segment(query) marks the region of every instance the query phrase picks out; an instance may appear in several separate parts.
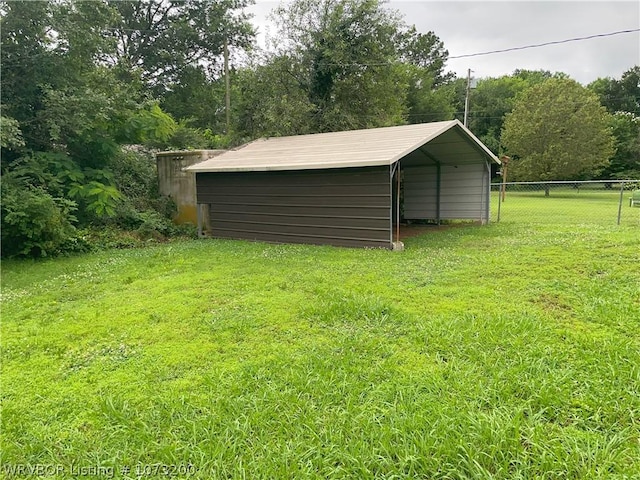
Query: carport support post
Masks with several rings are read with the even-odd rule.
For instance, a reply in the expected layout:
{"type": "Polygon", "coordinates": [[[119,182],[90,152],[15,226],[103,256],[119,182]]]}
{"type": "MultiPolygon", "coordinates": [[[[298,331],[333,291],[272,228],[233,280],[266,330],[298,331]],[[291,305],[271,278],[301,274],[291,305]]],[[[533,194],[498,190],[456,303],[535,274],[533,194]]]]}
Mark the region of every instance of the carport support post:
{"type": "Polygon", "coordinates": [[[390,192],[389,199],[389,218],[390,224],[389,226],[390,242],[392,248],[394,241],[393,236],[393,177],[395,169],[397,164],[391,164],[389,167],[389,188],[390,186],[389,194],[390,192]]]}
{"type": "Polygon", "coordinates": [[[393,222],[394,209],[393,208],[393,183],[394,173],[397,177],[396,207],[396,242],[400,241],[399,237],[400,205],[400,171],[399,162],[390,165],[390,239],[392,246],[394,245],[393,222]]]}
{"type": "Polygon", "coordinates": [[[400,240],[400,188],[401,184],[400,173],[401,173],[399,161],[391,165],[389,170],[390,176],[390,194],[389,198],[390,226],[389,232],[390,232],[391,249],[395,251],[404,251],[404,246],[400,240]],[[393,193],[394,179],[394,173],[397,177],[397,188],[395,200],[396,202],[396,207],[395,212],[397,216],[396,221],[396,239],[394,243],[393,223],[394,209],[393,203],[394,199],[393,193]]]}
{"type": "Polygon", "coordinates": [[[202,208],[201,204],[197,204],[196,206],[197,220],[197,233],[199,239],[203,236],[203,231],[202,212],[202,208]]]}
{"type": "Polygon", "coordinates": [[[398,161],[398,167],[396,171],[397,182],[396,203],[396,241],[400,243],[400,192],[401,180],[400,175],[401,171],[400,170],[400,165],[398,161]]]}
{"type": "Polygon", "coordinates": [[[483,179],[482,186],[485,193],[483,195],[483,202],[484,200],[483,211],[484,219],[481,218],[481,224],[485,225],[489,223],[491,211],[490,209],[491,195],[491,164],[487,160],[485,164],[487,169],[486,176],[487,185],[485,189],[485,178],[483,174],[483,179]]]}
{"type": "Polygon", "coordinates": [[[440,225],[441,223],[441,166],[440,162],[436,162],[436,206],[437,224],[440,225]]]}

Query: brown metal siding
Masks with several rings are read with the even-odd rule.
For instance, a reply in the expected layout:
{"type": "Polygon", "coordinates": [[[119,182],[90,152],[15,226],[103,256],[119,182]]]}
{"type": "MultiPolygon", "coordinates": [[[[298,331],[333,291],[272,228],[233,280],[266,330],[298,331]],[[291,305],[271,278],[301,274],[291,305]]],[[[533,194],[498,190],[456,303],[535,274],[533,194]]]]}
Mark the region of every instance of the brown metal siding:
{"type": "Polygon", "coordinates": [[[216,237],[291,243],[325,244],[341,246],[391,247],[390,234],[390,191],[389,166],[377,167],[289,171],[197,173],[196,178],[198,204],[210,204],[211,234],[216,237]]]}

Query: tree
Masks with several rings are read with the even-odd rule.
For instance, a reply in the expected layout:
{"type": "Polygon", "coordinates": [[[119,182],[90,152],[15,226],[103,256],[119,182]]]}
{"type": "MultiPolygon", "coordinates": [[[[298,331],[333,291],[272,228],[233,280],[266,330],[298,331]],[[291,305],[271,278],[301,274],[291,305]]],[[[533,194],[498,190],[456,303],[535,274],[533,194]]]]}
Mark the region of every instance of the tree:
{"type": "Polygon", "coordinates": [[[0,147],[7,149],[17,149],[25,145],[22,133],[19,127],[19,123],[14,119],[9,117],[0,116],[0,147]]]}
{"type": "Polygon", "coordinates": [[[447,54],[443,44],[433,32],[422,34],[406,26],[397,12],[385,8],[380,0],[296,0],[276,8],[272,15],[279,28],[273,50],[265,62],[239,73],[241,111],[238,116],[240,128],[251,134],[279,135],[376,127],[406,123],[407,119],[417,122],[452,118],[451,90],[441,89],[452,76],[443,72],[447,54]]]}
{"type": "Polygon", "coordinates": [[[500,152],[502,148],[500,142],[500,137],[505,117],[512,110],[517,95],[532,86],[552,78],[566,78],[565,74],[546,71],[516,70],[512,75],[508,75],[497,78],[488,78],[479,80],[476,87],[471,93],[469,117],[469,127],[478,138],[493,152],[500,152]]]}
{"type": "Polygon", "coordinates": [[[448,55],[443,43],[433,32],[419,33],[413,26],[405,31],[401,31],[398,36],[398,53],[405,70],[406,82],[408,86],[406,95],[407,115],[409,123],[421,123],[433,121],[449,120],[454,118],[455,110],[454,105],[455,89],[452,83],[456,76],[451,72],[445,73],[444,68],[448,55]]]}
{"type": "MultiPolygon", "coordinates": [[[[289,73],[312,107],[311,117],[314,131],[329,131],[390,125],[402,122],[405,111],[404,104],[406,85],[397,64],[397,37],[402,25],[398,15],[383,8],[379,0],[298,0],[274,10],[274,18],[280,26],[278,41],[280,50],[275,57],[280,65],[290,64],[289,73]]],[[[287,79],[287,88],[292,83],[287,79]]]]}
{"type": "Polygon", "coordinates": [[[139,75],[144,84],[152,88],[157,95],[162,95],[168,85],[180,83],[182,76],[188,68],[202,70],[210,80],[221,73],[221,58],[225,44],[242,49],[249,47],[254,34],[253,29],[242,9],[248,5],[248,0],[209,0],[205,2],[198,0],[107,0],[107,4],[114,9],[116,14],[112,24],[109,28],[116,47],[108,57],[109,63],[117,67],[122,77],[126,79],[131,75],[139,75]]]}
{"type": "Polygon", "coordinates": [[[512,110],[516,95],[530,86],[524,79],[517,76],[504,76],[497,78],[489,78],[478,81],[476,88],[472,91],[469,116],[469,127],[488,148],[494,152],[501,152],[500,137],[505,115],[512,110]]]}
{"type": "Polygon", "coordinates": [[[443,84],[435,85],[436,81],[432,73],[427,69],[417,66],[408,64],[404,66],[406,73],[408,86],[406,95],[407,115],[409,123],[420,123],[449,120],[455,118],[455,109],[454,102],[456,94],[455,82],[448,81],[443,84]]]}
{"type": "Polygon", "coordinates": [[[640,118],[640,66],[636,66],[623,73],[620,80],[609,78],[600,78],[589,84],[588,88],[598,95],[603,106],[605,106],[610,113],[621,112],[629,112],[640,118]]]}
{"type": "Polygon", "coordinates": [[[311,103],[308,93],[301,86],[299,80],[303,75],[302,66],[293,58],[287,55],[279,55],[271,58],[266,64],[253,66],[239,71],[234,83],[233,98],[235,126],[240,135],[250,139],[260,137],[281,136],[312,133],[316,131],[317,125],[314,120],[317,107],[311,103]]]}
{"type": "Polygon", "coordinates": [[[205,129],[209,128],[215,131],[225,131],[225,87],[223,79],[209,79],[201,69],[189,66],[183,70],[179,82],[168,85],[168,89],[162,96],[162,108],[176,118],[183,120],[191,126],[195,128],[205,129]]]}
{"type": "Polygon", "coordinates": [[[101,59],[113,46],[103,28],[112,17],[112,10],[103,2],[61,1],[55,2],[8,2],[2,5],[1,34],[2,82],[0,86],[3,101],[2,170],[2,235],[10,247],[3,244],[2,255],[43,255],[64,250],[72,243],[76,225],[86,225],[114,215],[123,198],[110,167],[125,143],[139,143],[166,138],[174,128],[174,121],[133,84],[124,83],[101,59]]]}
{"type": "Polygon", "coordinates": [[[616,139],[616,152],[609,165],[600,174],[600,178],[640,178],[640,66],[636,66],[623,73],[620,80],[609,78],[600,78],[590,84],[588,88],[598,95],[602,104],[613,115],[611,125],[613,133],[616,139]]]}
{"type": "Polygon", "coordinates": [[[636,179],[640,178],[640,118],[629,112],[618,111],[611,116],[611,124],[612,132],[615,138],[615,143],[616,151],[609,164],[600,174],[598,178],[609,179],[636,179]]]}
{"type": "Polygon", "coordinates": [[[565,179],[574,180],[591,178],[607,165],[614,152],[614,138],[610,130],[610,116],[600,104],[597,96],[573,80],[560,78],[552,78],[525,91],[516,100],[513,111],[506,116],[501,139],[507,154],[513,158],[510,167],[510,175],[515,180],[544,181],[565,179]]]}
{"type": "Polygon", "coordinates": [[[451,72],[445,73],[444,66],[448,57],[448,52],[445,48],[443,43],[431,30],[425,34],[416,31],[415,25],[405,31],[401,31],[398,36],[398,49],[401,61],[405,63],[419,67],[433,78],[432,83],[434,88],[454,79],[455,75],[451,72]]]}

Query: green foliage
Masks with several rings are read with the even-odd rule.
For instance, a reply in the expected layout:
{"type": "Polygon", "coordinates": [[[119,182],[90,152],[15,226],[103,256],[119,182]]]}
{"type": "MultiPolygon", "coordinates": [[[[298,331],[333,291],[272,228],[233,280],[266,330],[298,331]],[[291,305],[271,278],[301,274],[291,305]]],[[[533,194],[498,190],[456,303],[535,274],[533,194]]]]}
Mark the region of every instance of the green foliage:
{"type": "Polygon", "coordinates": [[[600,78],[588,85],[588,88],[598,95],[603,106],[605,106],[610,113],[621,112],[629,112],[640,118],[640,66],[636,65],[622,74],[621,78],[618,80],[610,78],[600,78]]]}
{"type": "Polygon", "coordinates": [[[445,74],[444,66],[448,56],[448,52],[445,48],[443,42],[436,36],[434,32],[430,31],[425,34],[418,32],[414,25],[408,29],[399,33],[398,47],[397,48],[402,62],[420,68],[423,76],[427,75],[432,81],[433,86],[436,87],[446,83],[454,79],[454,74],[450,72],[445,74]]]}
{"type": "Polygon", "coordinates": [[[610,116],[600,104],[596,96],[573,80],[557,78],[553,78],[525,90],[518,98],[513,110],[506,118],[502,135],[502,142],[508,155],[513,158],[509,168],[509,175],[514,180],[542,181],[549,180],[573,180],[590,178],[608,164],[614,152],[614,139],[610,130],[610,116]]]}
{"type": "MultiPolygon", "coordinates": [[[[225,95],[225,83],[223,77],[209,78],[202,69],[194,67],[187,67],[181,73],[179,81],[174,84],[168,85],[168,91],[163,93],[161,107],[181,122],[187,122],[187,126],[199,129],[212,129],[222,131],[226,128],[225,95]]],[[[235,78],[235,72],[231,71],[231,75],[235,78]]]]}
{"type": "Polygon", "coordinates": [[[442,71],[448,54],[442,43],[433,32],[422,34],[404,25],[397,12],[385,9],[380,0],[328,0],[320,2],[300,0],[275,8],[273,15],[279,27],[278,37],[274,41],[274,52],[261,64],[238,72],[234,97],[238,132],[250,137],[287,135],[404,124],[408,118],[414,122],[448,119],[453,116],[451,89],[437,89],[452,77],[442,71]]]}
{"type": "Polygon", "coordinates": [[[118,189],[128,201],[133,202],[136,207],[143,208],[147,206],[149,201],[158,194],[156,164],[154,156],[151,152],[140,148],[127,147],[120,152],[112,161],[110,165],[110,169],[113,174],[113,182],[118,189]]]}
{"type": "Polygon", "coordinates": [[[618,111],[611,116],[611,127],[612,133],[615,138],[615,145],[616,151],[612,158],[610,164],[600,173],[600,178],[623,179],[633,179],[640,178],[640,117],[634,115],[634,113],[618,111]]]}
{"type": "Polygon", "coordinates": [[[249,138],[292,135],[310,133],[314,130],[313,119],[314,107],[297,78],[303,74],[301,67],[294,59],[286,55],[280,55],[270,59],[267,64],[240,71],[235,83],[234,94],[234,102],[237,119],[238,130],[245,133],[249,138]]]}
{"type": "Polygon", "coordinates": [[[226,149],[243,142],[237,142],[236,137],[232,134],[216,134],[209,128],[204,129],[191,126],[191,119],[184,119],[176,124],[175,128],[169,137],[161,141],[150,142],[149,145],[160,150],[182,150],[205,149],[226,149]]]}
{"type": "Polygon", "coordinates": [[[18,179],[24,185],[40,189],[47,192],[56,198],[66,198],[73,201],[79,211],[81,223],[85,223],[93,217],[107,217],[115,215],[115,206],[124,198],[113,183],[113,174],[107,169],[80,168],[69,156],[63,153],[41,152],[36,152],[16,160],[5,177],[18,179]]]}
{"type": "MultiPolygon", "coordinates": [[[[124,23],[117,8],[145,8],[147,12],[168,8],[168,13],[179,11],[194,18],[234,8],[235,3],[223,2],[198,10],[196,4],[159,4],[155,2],[80,2],[64,0],[59,2],[9,2],[3,5],[1,50],[3,71],[2,165],[3,181],[15,181],[26,189],[24,200],[29,216],[38,204],[50,216],[53,223],[39,226],[38,216],[34,216],[34,239],[44,238],[48,231],[63,232],[49,243],[42,241],[35,246],[24,235],[26,212],[19,224],[18,207],[12,206],[5,233],[12,236],[13,252],[45,252],[49,255],[60,249],[50,246],[70,235],[67,223],[82,227],[102,225],[126,203],[145,212],[151,210],[155,196],[152,191],[150,175],[155,175],[155,168],[142,174],[144,188],[133,186],[134,180],[141,181],[141,170],[135,168],[127,172],[121,168],[122,145],[134,143],[156,144],[167,141],[176,131],[176,123],[142,87],[141,72],[132,68],[126,79],[112,60],[122,53],[122,36],[112,35],[124,23]]],[[[171,15],[162,19],[163,25],[184,21],[171,15]]],[[[215,23],[226,19],[217,17],[210,20],[215,23]]],[[[182,44],[184,53],[191,47],[182,44]]]]}
{"type": "Polygon", "coordinates": [[[123,198],[123,196],[114,185],[106,185],[95,180],[83,185],[79,184],[74,184],[69,194],[72,198],[83,199],[86,203],[86,210],[98,217],[113,217],[116,213],[116,206],[123,198]]]}
{"type": "Polygon", "coordinates": [[[288,47],[277,54],[271,67],[261,71],[274,75],[278,82],[274,84],[280,94],[270,98],[277,100],[267,117],[281,115],[288,120],[288,112],[298,112],[291,123],[295,129],[317,132],[400,124],[406,111],[405,100],[407,86],[396,64],[398,59],[397,36],[403,27],[396,13],[384,9],[378,0],[307,1],[301,0],[280,7],[273,12],[280,29],[279,43],[288,47]],[[303,117],[301,122],[294,120],[303,117]]]}
{"type": "Polygon", "coordinates": [[[193,236],[192,228],[175,225],[171,220],[176,212],[176,206],[172,199],[158,195],[158,182],[155,159],[152,153],[143,149],[128,148],[115,158],[112,167],[114,184],[118,187],[118,191],[122,193],[122,197],[114,207],[114,214],[109,218],[102,218],[101,223],[109,234],[99,235],[97,231],[92,231],[91,238],[102,248],[112,245],[116,245],[120,248],[124,247],[129,243],[137,244],[149,240],[165,240],[170,237],[177,236],[193,236]]]}
{"type": "Polygon", "coordinates": [[[176,131],[177,125],[173,118],[162,110],[158,105],[154,103],[150,106],[139,110],[129,117],[124,127],[125,137],[132,143],[144,144],[147,143],[156,143],[168,140],[176,131]]]}
{"type": "Polygon", "coordinates": [[[623,73],[620,79],[606,78],[600,78],[589,84],[588,88],[598,96],[602,105],[612,114],[611,125],[616,144],[616,152],[611,160],[611,164],[600,173],[599,178],[640,178],[640,125],[639,121],[640,115],[640,66],[636,65],[623,73]]]}
{"type": "Polygon", "coordinates": [[[117,48],[112,52],[111,59],[124,79],[134,71],[158,95],[162,95],[168,85],[178,85],[196,69],[206,75],[220,70],[224,41],[237,48],[247,48],[254,33],[246,14],[241,10],[249,3],[245,0],[212,0],[205,3],[195,0],[176,1],[159,3],[153,0],[135,0],[131,1],[111,1],[107,2],[117,13],[117,22],[112,26],[113,37],[117,43],[117,48]]]}
{"type": "Polygon", "coordinates": [[[78,182],[84,181],[85,175],[77,164],[74,163],[68,155],[60,152],[33,152],[18,158],[7,171],[6,179],[10,177],[17,179],[24,184],[45,189],[54,196],[61,197],[66,195],[71,187],[78,182]]]}
{"type": "Polygon", "coordinates": [[[29,185],[12,178],[3,177],[2,182],[1,221],[2,257],[44,257],[78,249],[76,230],[74,226],[76,219],[74,215],[76,204],[70,200],[50,195],[45,189],[29,185]]]}
{"type": "Polygon", "coordinates": [[[455,109],[454,105],[455,91],[455,86],[452,82],[446,85],[436,86],[436,80],[431,72],[424,68],[408,64],[403,67],[406,69],[408,87],[406,101],[408,108],[407,116],[410,123],[423,123],[435,121],[452,120],[455,116],[455,109]]]}
{"type": "Polygon", "coordinates": [[[539,84],[551,78],[565,78],[565,74],[545,71],[516,70],[513,74],[496,78],[488,78],[479,80],[475,88],[470,91],[469,127],[480,140],[494,153],[502,152],[501,141],[501,133],[506,115],[512,111],[517,96],[532,86],[539,84]]]}
{"type": "Polygon", "coordinates": [[[24,146],[25,144],[19,125],[18,121],[10,117],[0,116],[0,145],[4,150],[4,148],[13,150],[24,146]]]}

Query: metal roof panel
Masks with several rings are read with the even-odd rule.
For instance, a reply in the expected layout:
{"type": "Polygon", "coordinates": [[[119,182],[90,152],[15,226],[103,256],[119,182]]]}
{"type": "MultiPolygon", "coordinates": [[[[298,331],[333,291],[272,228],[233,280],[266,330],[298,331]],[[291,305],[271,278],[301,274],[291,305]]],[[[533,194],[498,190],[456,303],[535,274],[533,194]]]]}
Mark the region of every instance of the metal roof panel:
{"type": "MultiPolygon", "coordinates": [[[[255,140],[239,148],[185,168],[185,170],[195,172],[220,172],[321,169],[390,165],[444,133],[452,129],[461,137],[461,144],[476,144],[475,150],[492,161],[499,163],[497,157],[457,120],[449,121],[358,130],[262,139],[255,140]]],[[[448,156],[442,161],[449,162],[448,156]]]]}

